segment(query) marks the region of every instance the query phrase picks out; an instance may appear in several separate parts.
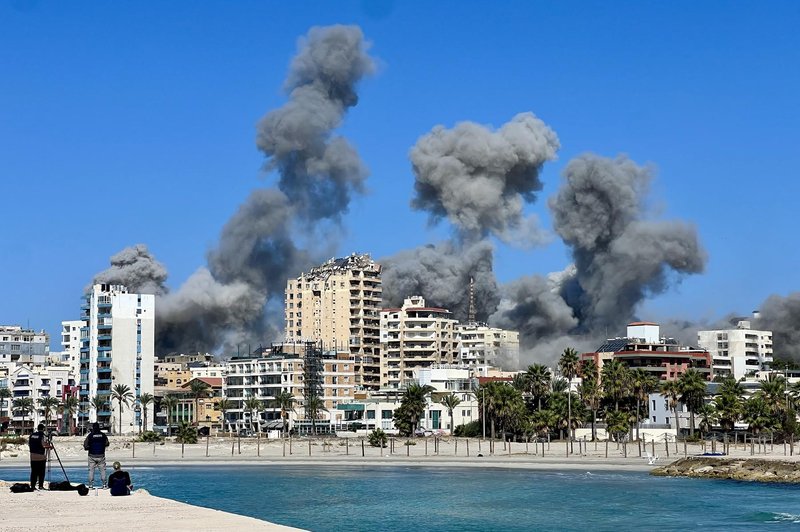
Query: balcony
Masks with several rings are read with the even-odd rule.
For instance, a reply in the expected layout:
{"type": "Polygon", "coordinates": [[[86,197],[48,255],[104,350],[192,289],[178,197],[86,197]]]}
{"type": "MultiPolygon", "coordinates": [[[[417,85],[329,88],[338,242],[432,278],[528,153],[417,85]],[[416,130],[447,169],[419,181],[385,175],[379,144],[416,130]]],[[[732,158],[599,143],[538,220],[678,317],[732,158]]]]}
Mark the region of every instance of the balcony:
{"type": "Polygon", "coordinates": [[[111,367],[99,367],[98,366],[97,371],[98,374],[103,373],[109,373],[112,371],[111,367]]]}
{"type": "Polygon", "coordinates": [[[97,382],[98,385],[106,384],[110,384],[112,383],[112,379],[108,378],[110,379],[98,379],[97,382]]]}
{"type": "Polygon", "coordinates": [[[112,360],[112,357],[110,356],[98,356],[97,358],[97,362],[109,362],[109,364],[112,360]]]}
{"type": "Polygon", "coordinates": [[[103,319],[108,318],[108,319],[112,318],[112,315],[110,313],[106,312],[101,312],[103,313],[98,313],[97,316],[98,319],[103,319]]]}
{"type": "Polygon", "coordinates": [[[112,336],[109,334],[99,334],[97,338],[98,341],[110,341],[112,340],[112,336]]]}
{"type": "Polygon", "coordinates": [[[98,346],[97,349],[98,352],[107,352],[111,351],[111,346],[98,346]]]}

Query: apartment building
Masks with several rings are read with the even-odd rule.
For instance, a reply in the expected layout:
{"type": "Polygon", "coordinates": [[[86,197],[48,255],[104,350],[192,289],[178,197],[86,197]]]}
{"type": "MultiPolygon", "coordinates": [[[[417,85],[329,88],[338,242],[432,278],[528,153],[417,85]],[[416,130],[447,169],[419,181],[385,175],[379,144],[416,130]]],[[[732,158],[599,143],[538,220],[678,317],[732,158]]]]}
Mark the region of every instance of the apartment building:
{"type": "Polygon", "coordinates": [[[752,377],[759,371],[768,371],[773,360],[772,332],[752,329],[750,321],[745,319],[736,319],[734,327],[728,329],[708,330],[698,331],[698,343],[700,347],[708,350],[712,357],[714,374],[726,377],[730,376],[738,380],[747,377],[752,377]]]}
{"type": "MultiPolygon", "coordinates": [[[[119,431],[121,415],[122,432],[135,432],[143,421],[143,413],[137,399],[144,393],[154,394],[154,361],[155,295],[129,293],[126,287],[119,285],[95,284],[87,295],[83,305],[81,318],[85,323],[81,330],[80,364],[81,402],[83,419],[92,422],[97,421],[116,432],[119,431]],[[96,396],[109,398],[116,385],[127,385],[133,396],[133,404],[120,414],[117,403],[109,400],[105,409],[98,411],[91,407],[91,399],[96,396]]],[[[149,420],[154,419],[151,411],[147,415],[149,420]]],[[[152,411],[152,403],[148,409],[152,411]]]]}
{"type": "Polygon", "coordinates": [[[479,323],[458,324],[455,329],[457,342],[458,358],[457,362],[470,366],[481,366],[486,365],[509,369],[516,369],[519,365],[519,332],[490,327],[479,323]]]}
{"type": "Polygon", "coordinates": [[[310,341],[322,343],[323,349],[338,352],[346,350],[354,357],[356,385],[363,389],[377,390],[381,383],[380,350],[380,307],[382,295],[380,268],[367,254],[353,254],[347,257],[332,259],[287,282],[285,293],[285,307],[286,341],[290,343],[310,341]]]}
{"type": "Polygon", "coordinates": [[[581,360],[593,360],[600,371],[607,361],[616,360],[632,368],[641,368],[661,380],[677,380],[689,367],[697,370],[708,380],[712,380],[712,358],[707,349],[680,345],[673,339],[661,337],[659,324],[650,322],[636,322],[628,324],[626,337],[609,339],[598,348],[596,352],[581,354],[581,360]]]}
{"type": "MultiPolygon", "coordinates": [[[[39,400],[50,396],[61,402],[67,396],[73,394],[76,390],[75,378],[68,366],[17,364],[12,363],[6,366],[4,381],[12,395],[11,401],[26,398],[31,399],[33,406],[32,411],[25,413],[14,411],[10,413],[10,427],[29,434],[37,424],[46,420],[46,412],[41,406],[39,400]]],[[[72,420],[65,418],[54,410],[50,411],[50,428],[66,430],[74,426],[77,420],[77,413],[73,414],[72,420]]]]}
{"type": "Polygon", "coordinates": [[[42,364],[46,362],[49,352],[50,337],[44,330],[38,331],[31,330],[15,325],[0,325],[0,363],[17,363],[26,362],[42,364]]]}
{"type": "Polygon", "coordinates": [[[80,366],[81,328],[85,326],[85,322],[78,320],[73,320],[69,321],[61,321],[61,342],[62,350],[58,355],[55,363],[68,365],[77,379],[80,373],[80,366]]]}
{"type": "Polygon", "coordinates": [[[428,307],[423,296],[413,296],[404,300],[402,307],[382,309],[380,313],[381,363],[381,388],[404,388],[409,383],[414,381],[414,370],[422,368],[427,368],[437,364],[453,364],[460,360],[456,334],[457,322],[448,310],[442,308],[428,307]]]}
{"type": "Polygon", "coordinates": [[[224,395],[233,402],[234,406],[227,414],[226,424],[235,428],[262,428],[278,428],[280,424],[280,410],[274,401],[278,394],[286,392],[291,393],[295,401],[293,411],[288,413],[291,427],[302,426],[308,428],[311,424],[305,408],[305,401],[311,394],[322,399],[325,410],[319,411],[317,424],[325,426],[329,417],[329,412],[334,411],[339,403],[351,400],[356,389],[355,358],[347,350],[339,353],[317,351],[317,355],[300,354],[295,352],[285,353],[281,345],[275,345],[271,353],[256,357],[234,358],[227,363],[224,379],[224,395]],[[262,402],[262,408],[258,413],[258,419],[251,420],[251,412],[244,406],[248,398],[255,398],[262,402]]]}

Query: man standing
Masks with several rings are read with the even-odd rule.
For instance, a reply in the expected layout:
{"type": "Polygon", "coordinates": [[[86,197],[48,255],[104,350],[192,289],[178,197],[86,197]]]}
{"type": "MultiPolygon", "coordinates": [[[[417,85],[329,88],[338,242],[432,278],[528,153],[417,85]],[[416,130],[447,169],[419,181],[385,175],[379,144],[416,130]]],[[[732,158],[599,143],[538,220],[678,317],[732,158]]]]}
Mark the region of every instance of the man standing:
{"type": "Polygon", "coordinates": [[[88,450],[89,488],[93,488],[95,470],[99,468],[103,489],[107,488],[106,480],[106,473],[105,450],[109,446],[109,441],[106,435],[101,432],[99,423],[95,422],[92,426],[92,431],[87,436],[83,443],[84,450],[88,450]]]}
{"type": "Polygon", "coordinates": [[[29,446],[31,470],[30,483],[32,489],[36,489],[38,483],[38,490],[44,490],[43,486],[45,474],[47,457],[47,451],[50,447],[44,432],[45,426],[40,423],[35,431],[29,438],[29,446]]]}

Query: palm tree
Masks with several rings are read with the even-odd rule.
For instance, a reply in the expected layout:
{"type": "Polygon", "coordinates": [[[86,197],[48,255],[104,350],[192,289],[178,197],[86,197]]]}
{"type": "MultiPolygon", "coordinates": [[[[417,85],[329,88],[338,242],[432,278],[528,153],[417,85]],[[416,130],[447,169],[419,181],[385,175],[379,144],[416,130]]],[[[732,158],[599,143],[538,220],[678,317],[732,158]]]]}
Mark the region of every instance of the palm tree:
{"type": "Polygon", "coordinates": [[[597,412],[600,408],[603,395],[599,382],[599,374],[595,361],[589,360],[582,363],[581,371],[582,382],[579,391],[582,399],[587,408],[592,411],[592,420],[591,424],[592,436],[592,441],[596,441],[596,428],[597,412]]]}
{"type": "Polygon", "coordinates": [[[13,400],[12,405],[12,410],[16,412],[17,414],[22,416],[22,433],[25,434],[25,421],[27,416],[31,414],[34,408],[34,403],[32,398],[26,397],[21,397],[13,400]]]}
{"type": "Polygon", "coordinates": [[[440,403],[447,409],[450,419],[450,424],[451,434],[455,432],[453,411],[462,401],[453,393],[452,393],[441,398],[440,403]]]}
{"type": "Polygon", "coordinates": [[[323,399],[318,396],[314,395],[306,399],[305,405],[306,415],[311,418],[312,426],[312,433],[316,435],[316,420],[320,412],[328,412],[323,399]]]}
{"type": "Polygon", "coordinates": [[[498,384],[496,381],[491,381],[480,385],[478,392],[479,410],[481,412],[485,412],[486,417],[490,422],[490,435],[491,439],[495,439],[495,417],[494,413],[495,409],[495,397],[498,384]]]}
{"type": "Polygon", "coordinates": [[[62,416],[65,416],[67,419],[67,430],[71,435],[73,432],[73,423],[72,425],[73,416],[79,407],[79,398],[73,395],[65,396],[61,404],[62,416]]]}
{"type": "MultiPolygon", "coordinates": [[[[250,429],[255,430],[253,426],[253,419],[260,414],[259,413],[263,408],[263,404],[258,398],[251,396],[244,401],[244,405],[245,409],[249,411],[250,415],[250,429]]],[[[260,421],[258,431],[260,432],[260,421]]]]}
{"type": "Polygon", "coordinates": [[[605,395],[615,403],[615,410],[619,411],[619,403],[622,398],[628,395],[630,387],[630,371],[627,366],[617,360],[611,360],[603,365],[602,371],[601,384],[605,395]]]}
{"type": "Polygon", "coordinates": [[[195,405],[195,424],[199,423],[199,399],[208,396],[211,387],[205,382],[199,379],[195,379],[190,382],[190,394],[194,397],[195,405]]]}
{"type": "Polygon", "coordinates": [[[504,435],[509,430],[513,430],[525,410],[525,405],[521,393],[515,388],[504,383],[498,383],[493,393],[493,403],[494,401],[493,414],[497,419],[504,435]]]}
{"type": "Polygon", "coordinates": [[[415,435],[420,418],[423,416],[427,402],[425,398],[435,389],[429,385],[421,385],[417,383],[410,383],[404,392],[401,406],[406,412],[409,417],[411,428],[411,435],[415,435]]]}
{"type": "Polygon", "coordinates": [[[0,417],[3,417],[4,412],[8,411],[8,399],[12,398],[12,394],[8,387],[0,387],[0,417]]]}
{"type": "Polygon", "coordinates": [[[676,436],[680,431],[678,420],[678,411],[679,399],[681,391],[679,383],[674,380],[661,382],[661,393],[667,400],[669,408],[673,411],[676,431],[676,436]]]}
{"type": "Polygon", "coordinates": [[[148,416],[148,408],[150,404],[154,402],[154,396],[149,393],[144,393],[140,395],[139,401],[142,411],[143,417],[144,431],[147,432],[148,416]]]}
{"type": "Polygon", "coordinates": [[[280,412],[282,423],[282,432],[285,437],[287,429],[287,418],[288,412],[295,412],[294,404],[295,400],[293,394],[287,391],[284,391],[277,394],[274,400],[278,408],[280,408],[280,412]]]}
{"type": "Polygon", "coordinates": [[[718,421],[722,429],[726,431],[733,431],[736,423],[740,418],[743,412],[743,403],[740,398],[731,393],[724,392],[715,397],[714,402],[714,407],[718,421]]]}
{"type": "Polygon", "coordinates": [[[636,368],[631,373],[631,385],[636,401],[636,439],[639,440],[640,436],[641,404],[644,400],[645,404],[649,395],[658,388],[658,382],[657,378],[641,368],[636,368]]]}
{"type": "Polygon", "coordinates": [[[529,391],[534,398],[538,401],[538,409],[542,410],[542,400],[549,393],[552,376],[550,370],[547,366],[540,364],[534,364],[529,366],[526,372],[529,385],[529,391]]]}
{"type": "Polygon", "coordinates": [[[115,400],[118,402],[119,412],[119,434],[122,435],[122,415],[124,410],[123,406],[129,406],[130,402],[135,398],[128,385],[122,384],[116,384],[113,388],[111,396],[112,401],[115,400]]]}
{"type": "Polygon", "coordinates": [[[783,377],[779,376],[761,382],[759,393],[763,395],[766,403],[773,414],[778,414],[786,409],[786,382],[783,377]]]}
{"type": "Polygon", "coordinates": [[[96,419],[100,420],[99,419],[99,413],[105,411],[108,404],[108,396],[102,395],[95,395],[90,402],[91,407],[95,409],[96,415],[96,419]]]}
{"type": "Polygon", "coordinates": [[[607,430],[609,434],[613,434],[618,442],[620,441],[622,435],[628,432],[629,428],[629,416],[625,411],[613,410],[606,413],[607,430]]]}
{"type": "Polygon", "coordinates": [[[161,408],[166,409],[167,419],[167,435],[171,437],[172,431],[172,416],[176,408],[179,403],[178,397],[172,394],[168,394],[162,398],[161,403],[161,408]]]}
{"type": "Polygon", "coordinates": [[[750,431],[756,434],[760,434],[763,429],[771,428],[774,421],[769,406],[762,395],[756,394],[745,402],[744,407],[744,420],[748,423],[750,431]]]}
{"type": "Polygon", "coordinates": [[[697,413],[700,417],[700,422],[699,429],[701,433],[701,436],[709,431],[717,419],[717,412],[714,403],[710,403],[708,404],[704,404],[698,409],[697,413]]]}
{"type": "Polygon", "coordinates": [[[577,352],[574,348],[568,347],[563,351],[558,364],[562,375],[568,379],[569,386],[567,395],[568,401],[568,428],[569,440],[573,440],[572,427],[572,415],[571,398],[572,392],[571,388],[572,380],[577,374],[579,365],[579,358],[577,352]]]}
{"type": "Polygon", "coordinates": [[[49,431],[50,425],[50,420],[52,416],[53,410],[59,406],[59,401],[55,398],[50,396],[46,396],[38,399],[38,404],[40,409],[44,410],[45,424],[46,427],[49,431]]]}
{"type": "Polygon", "coordinates": [[[695,423],[694,414],[703,406],[706,393],[706,381],[702,375],[695,369],[689,367],[680,377],[678,381],[681,395],[681,402],[685,404],[690,413],[690,436],[694,436],[695,423]]]}
{"type": "Polygon", "coordinates": [[[217,401],[216,405],[217,409],[221,411],[222,420],[221,424],[222,428],[222,432],[225,432],[225,428],[226,416],[227,411],[233,409],[235,405],[234,405],[233,401],[227,398],[222,398],[217,401]]]}

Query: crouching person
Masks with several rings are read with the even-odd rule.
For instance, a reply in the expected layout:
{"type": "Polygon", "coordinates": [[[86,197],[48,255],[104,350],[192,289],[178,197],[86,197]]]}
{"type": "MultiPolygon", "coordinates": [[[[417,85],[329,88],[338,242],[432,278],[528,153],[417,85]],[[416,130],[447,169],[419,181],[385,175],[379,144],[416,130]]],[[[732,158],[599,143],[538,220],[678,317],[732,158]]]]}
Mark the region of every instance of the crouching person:
{"type": "Polygon", "coordinates": [[[113,496],[123,496],[130,495],[131,491],[133,488],[129,474],[126,471],[122,470],[120,462],[116,461],[113,465],[114,472],[108,477],[108,485],[110,489],[110,494],[113,496]]]}

